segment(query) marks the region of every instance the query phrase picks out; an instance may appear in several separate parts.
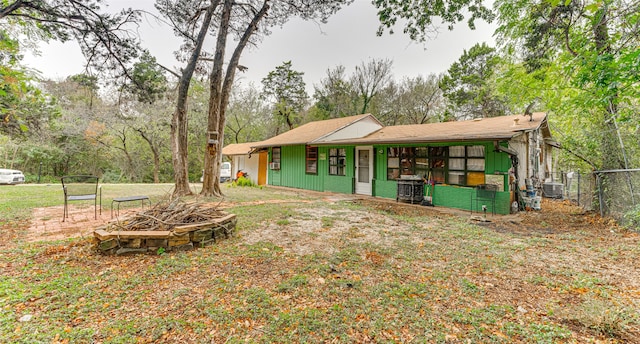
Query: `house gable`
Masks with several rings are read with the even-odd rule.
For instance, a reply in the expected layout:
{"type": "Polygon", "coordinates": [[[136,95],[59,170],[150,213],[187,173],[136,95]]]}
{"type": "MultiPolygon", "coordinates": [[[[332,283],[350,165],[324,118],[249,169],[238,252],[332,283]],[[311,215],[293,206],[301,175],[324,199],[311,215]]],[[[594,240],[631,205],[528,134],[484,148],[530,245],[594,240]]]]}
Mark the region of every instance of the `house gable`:
{"type": "Polygon", "coordinates": [[[363,137],[383,128],[380,122],[376,120],[373,116],[367,116],[355,122],[353,122],[333,132],[323,136],[313,141],[315,143],[329,142],[339,140],[345,140],[359,138],[363,137]]]}

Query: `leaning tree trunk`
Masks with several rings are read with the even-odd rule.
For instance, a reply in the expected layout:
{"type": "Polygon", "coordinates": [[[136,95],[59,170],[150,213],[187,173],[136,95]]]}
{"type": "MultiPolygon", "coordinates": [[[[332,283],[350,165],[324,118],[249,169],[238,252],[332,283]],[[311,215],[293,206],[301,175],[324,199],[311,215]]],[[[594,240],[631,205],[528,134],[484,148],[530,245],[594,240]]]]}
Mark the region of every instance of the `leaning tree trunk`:
{"type": "Polygon", "coordinates": [[[184,96],[179,96],[178,104],[183,103],[183,105],[178,105],[173,115],[171,125],[171,138],[172,160],[174,171],[174,179],[175,185],[173,193],[174,196],[182,196],[189,195],[192,193],[189,186],[188,173],[188,153],[187,130],[188,126],[187,122],[186,99],[186,93],[183,100],[179,100],[184,96]]]}
{"type": "Polygon", "coordinates": [[[176,108],[172,118],[171,129],[171,139],[172,159],[174,170],[174,179],[175,185],[173,193],[174,196],[183,196],[192,194],[189,186],[188,173],[188,142],[187,101],[189,86],[207,33],[210,25],[213,14],[218,2],[216,1],[208,7],[201,27],[195,42],[196,44],[187,65],[183,70],[179,83],[178,96],[176,108]]]}

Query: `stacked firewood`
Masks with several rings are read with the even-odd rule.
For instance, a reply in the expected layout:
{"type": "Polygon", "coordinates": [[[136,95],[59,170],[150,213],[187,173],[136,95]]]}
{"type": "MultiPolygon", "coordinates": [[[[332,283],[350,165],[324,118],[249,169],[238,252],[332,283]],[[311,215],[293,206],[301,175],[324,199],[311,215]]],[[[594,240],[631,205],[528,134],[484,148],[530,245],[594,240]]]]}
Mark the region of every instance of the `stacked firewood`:
{"type": "Polygon", "coordinates": [[[214,206],[208,206],[198,203],[187,203],[178,199],[168,203],[159,203],[147,209],[125,218],[110,223],[105,229],[109,231],[119,230],[120,231],[171,231],[174,227],[197,223],[211,222],[213,220],[225,216],[225,213],[219,210],[214,206]]]}

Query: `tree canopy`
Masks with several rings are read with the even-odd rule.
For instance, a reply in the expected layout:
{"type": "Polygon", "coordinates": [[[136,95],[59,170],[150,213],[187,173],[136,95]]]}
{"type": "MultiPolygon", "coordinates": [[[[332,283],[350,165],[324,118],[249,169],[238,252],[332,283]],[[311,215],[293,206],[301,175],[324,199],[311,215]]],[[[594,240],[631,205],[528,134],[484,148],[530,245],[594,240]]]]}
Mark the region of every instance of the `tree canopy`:
{"type": "Polygon", "coordinates": [[[262,79],[263,89],[263,96],[272,102],[274,108],[273,110],[277,117],[282,119],[286,124],[289,130],[293,129],[295,118],[304,108],[307,102],[308,97],[305,84],[303,78],[304,73],[293,70],[291,61],[285,61],[282,65],[278,66],[265,77],[262,79]]]}

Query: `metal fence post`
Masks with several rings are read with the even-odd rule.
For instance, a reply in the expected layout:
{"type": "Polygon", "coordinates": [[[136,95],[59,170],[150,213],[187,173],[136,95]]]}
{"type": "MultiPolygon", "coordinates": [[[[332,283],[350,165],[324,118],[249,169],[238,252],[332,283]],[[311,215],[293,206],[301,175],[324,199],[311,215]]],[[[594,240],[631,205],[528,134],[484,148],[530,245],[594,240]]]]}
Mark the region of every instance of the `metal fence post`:
{"type": "Polygon", "coordinates": [[[602,192],[601,178],[600,174],[596,172],[596,179],[598,191],[598,195],[600,212],[600,216],[603,217],[604,217],[604,211],[602,201],[603,201],[602,192]]]}

